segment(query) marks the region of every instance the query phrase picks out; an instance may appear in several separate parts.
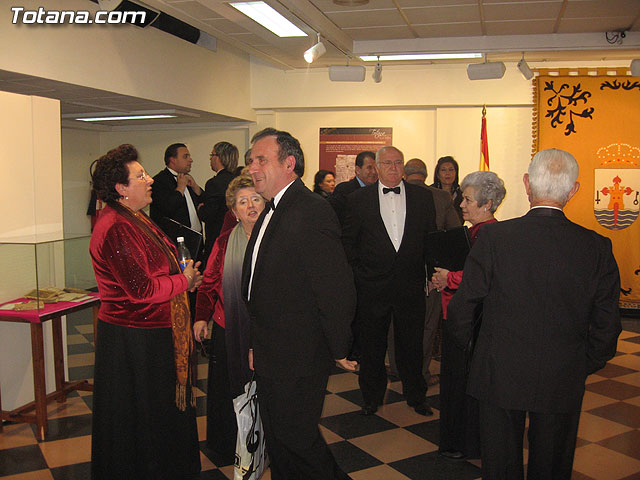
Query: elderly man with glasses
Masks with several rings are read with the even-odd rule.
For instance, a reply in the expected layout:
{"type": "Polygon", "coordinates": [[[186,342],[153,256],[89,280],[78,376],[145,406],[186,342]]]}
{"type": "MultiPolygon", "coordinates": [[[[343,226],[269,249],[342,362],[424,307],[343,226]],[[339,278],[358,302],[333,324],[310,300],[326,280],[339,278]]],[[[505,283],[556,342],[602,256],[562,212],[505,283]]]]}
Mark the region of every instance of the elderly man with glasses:
{"type": "Polygon", "coordinates": [[[432,410],[426,402],[427,385],[422,374],[422,342],[425,314],[425,238],[428,232],[436,231],[435,210],[432,192],[402,180],[404,160],[403,153],[392,145],[380,149],[375,156],[379,180],[372,185],[359,189],[347,197],[347,206],[343,231],[343,244],[356,281],[357,297],[357,316],[361,354],[359,382],[364,400],[363,415],[373,415],[383,402],[387,383],[385,356],[389,326],[393,322],[397,366],[403,386],[403,393],[409,406],[422,415],[432,415],[432,410]]]}

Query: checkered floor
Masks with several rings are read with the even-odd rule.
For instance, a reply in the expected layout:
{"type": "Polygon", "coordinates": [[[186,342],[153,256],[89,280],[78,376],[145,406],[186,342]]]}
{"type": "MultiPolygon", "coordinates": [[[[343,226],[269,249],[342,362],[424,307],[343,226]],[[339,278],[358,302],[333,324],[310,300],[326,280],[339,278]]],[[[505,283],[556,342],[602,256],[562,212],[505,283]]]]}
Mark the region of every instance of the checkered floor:
{"type": "MultiPolygon", "coordinates": [[[[355,480],[444,479],[480,479],[479,461],[453,461],[442,458],[437,454],[439,422],[439,403],[438,386],[430,388],[428,400],[435,410],[434,416],[426,418],[417,414],[402,401],[399,382],[391,382],[385,405],[372,417],[364,417],[359,413],[361,401],[356,374],[336,372],[330,379],[320,428],[341,467],[355,480]]],[[[602,370],[588,379],[575,458],[573,479],[640,480],[640,320],[627,320],[619,342],[617,356],[602,370]]],[[[90,478],[90,441],[92,396],[90,392],[74,392],[64,404],[51,403],[49,407],[49,433],[46,442],[36,442],[33,426],[23,424],[5,424],[4,432],[0,436],[0,480],[82,480],[90,478]]],[[[93,336],[89,316],[83,311],[68,317],[69,370],[71,379],[91,378],[93,374],[93,336]]],[[[201,443],[202,471],[200,479],[225,479],[233,477],[233,466],[218,464],[205,445],[205,394],[200,390],[198,401],[198,423],[201,443]]],[[[203,379],[207,375],[206,361],[201,359],[199,373],[203,379]]],[[[200,389],[206,391],[206,380],[199,380],[200,389]]],[[[270,479],[268,471],[263,478],[270,479]]]]}

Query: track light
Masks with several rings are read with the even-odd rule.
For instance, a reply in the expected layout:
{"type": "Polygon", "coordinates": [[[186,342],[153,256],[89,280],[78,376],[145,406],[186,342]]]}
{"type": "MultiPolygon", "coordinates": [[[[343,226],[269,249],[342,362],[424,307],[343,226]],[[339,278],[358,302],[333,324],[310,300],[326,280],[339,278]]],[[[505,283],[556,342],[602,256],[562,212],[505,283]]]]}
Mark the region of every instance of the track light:
{"type": "Polygon", "coordinates": [[[631,74],[634,76],[640,77],[640,59],[633,59],[630,66],[631,74]]]}
{"type": "Polygon", "coordinates": [[[520,71],[525,79],[527,80],[531,80],[532,79],[534,75],[524,58],[524,53],[523,51],[522,59],[518,62],[517,66],[520,71]]]}
{"type": "Polygon", "coordinates": [[[506,70],[506,68],[503,62],[486,62],[484,63],[469,64],[467,68],[467,75],[470,80],[491,79],[499,79],[503,77],[506,70]]]}
{"type": "Polygon", "coordinates": [[[380,83],[382,79],[382,66],[380,62],[378,56],[378,61],[374,69],[374,71],[372,77],[374,79],[375,83],[380,83]]]}
{"type": "Polygon", "coordinates": [[[317,59],[326,53],[326,49],[325,45],[321,42],[320,38],[320,34],[318,32],[317,37],[317,43],[309,49],[305,51],[304,56],[305,61],[310,64],[317,59]]]}

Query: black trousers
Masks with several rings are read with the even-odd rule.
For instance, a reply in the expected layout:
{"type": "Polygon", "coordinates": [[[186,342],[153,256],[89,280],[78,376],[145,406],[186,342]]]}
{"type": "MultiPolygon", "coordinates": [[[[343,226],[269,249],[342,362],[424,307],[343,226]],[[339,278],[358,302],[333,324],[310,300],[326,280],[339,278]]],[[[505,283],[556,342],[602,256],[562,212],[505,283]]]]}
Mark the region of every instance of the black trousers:
{"type": "MultiPolygon", "coordinates": [[[[425,309],[409,312],[400,307],[396,308],[392,304],[384,305],[376,304],[374,308],[359,308],[359,320],[361,359],[359,383],[365,403],[369,405],[382,405],[387,384],[387,377],[384,360],[387,347],[387,338],[390,324],[393,320],[394,334],[395,356],[398,371],[403,387],[403,393],[409,405],[414,406],[425,401],[427,386],[422,373],[423,349],[423,335],[425,316],[425,309]]],[[[421,298],[424,306],[424,294],[421,298]]]]}
{"type": "Polygon", "coordinates": [[[456,346],[447,329],[443,329],[440,380],[440,451],[459,451],[472,458],[478,458],[480,448],[478,410],[478,403],[476,399],[466,394],[466,388],[468,376],[466,370],[466,351],[456,346]]]}
{"type": "Polygon", "coordinates": [[[207,394],[207,445],[217,453],[216,463],[228,465],[234,464],[237,432],[237,425],[230,385],[225,337],[225,329],[213,321],[212,334],[212,355],[209,360],[207,394]]]}
{"type": "MultiPolygon", "coordinates": [[[[571,480],[571,475],[579,421],[580,411],[562,414],[528,412],[529,416],[528,445],[529,449],[527,480],[571,480]]],[[[503,409],[487,401],[480,401],[480,427],[483,480],[524,480],[523,455],[523,438],[527,411],[503,409]]]]}
{"type": "Polygon", "coordinates": [[[265,433],[266,445],[270,460],[271,476],[272,480],[330,480],[347,478],[337,465],[333,456],[321,434],[318,425],[321,415],[328,378],[328,373],[304,377],[282,378],[271,378],[256,376],[259,407],[265,433]]]}

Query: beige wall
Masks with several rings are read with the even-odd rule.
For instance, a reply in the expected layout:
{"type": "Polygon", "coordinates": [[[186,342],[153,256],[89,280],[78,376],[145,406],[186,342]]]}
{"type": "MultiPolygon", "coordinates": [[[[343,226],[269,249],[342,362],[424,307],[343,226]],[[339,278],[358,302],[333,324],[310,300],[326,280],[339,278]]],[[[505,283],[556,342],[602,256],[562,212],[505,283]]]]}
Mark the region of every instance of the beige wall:
{"type": "MultiPolygon", "coordinates": [[[[257,110],[257,124],[251,131],[270,126],[289,131],[300,140],[305,153],[306,169],[303,179],[308,186],[312,186],[314,173],[318,170],[319,144],[319,127],[393,127],[393,144],[404,152],[406,158],[418,157],[424,160],[431,175],[439,156],[452,155],[459,162],[461,177],[479,168],[481,112],[483,104],[487,105],[488,136],[491,169],[505,181],[507,195],[496,216],[501,220],[522,215],[529,209],[521,178],[531,160],[533,95],[531,82],[524,79],[513,63],[507,65],[507,72],[502,80],[468,81],[465,65],[398,66],[384,65],[382,82],[376,85],[371,78],[372,67],[368,67],[365,82],[330,82],[327,69],[282,71],[255,60],[252,64],[252,104],[257,110]]],[[[585,64],[565,63],[543,63],[532,67],[551,68],[585,66],[625,66],[625,61],[615,63],[589,62],[585,64]]]]}
{"type": "MultiPolygon", "coordinates": [[[[202,110],[250,120],[254,116],[249,104],[250,86],[250,71],[249,56],[219,41],[217,52],[201,48],[154,28],[141,29],[133,26],[67,25],[11,25],[12,11],[7,7],[0,9],[0,44],[2,48],[1,69],[37,76],[202,110]]],[[[87,0],[24,0],[18,4],[26,10],[37,10],[39,6],[49,9],[98,11],[98,5],[87,0]]]]}
{"type": "Polygon", "coordinates": [[[165,167],[163,159],[165,148],[173,143],[180,142],[187,145],[194,160],[191,173],[201,187],[214,175],[210,167],[209,154],[213,145],[220,141],[227,141],[237,146],[240,154],[239,164],[243,164],[243,157],[249,141],[247,128],[221,129],[186,129],[100,132],[64,128],[62,132],[62,158],[64,185],[64,226],[66,235],[90,234],[90,218],[85,214],[90,197],[90,182],[89,167],[91,163],[109,150],[123,143],[131,143],[138,149],[141,161],[148,172],[154,175],[165,167]]]}

